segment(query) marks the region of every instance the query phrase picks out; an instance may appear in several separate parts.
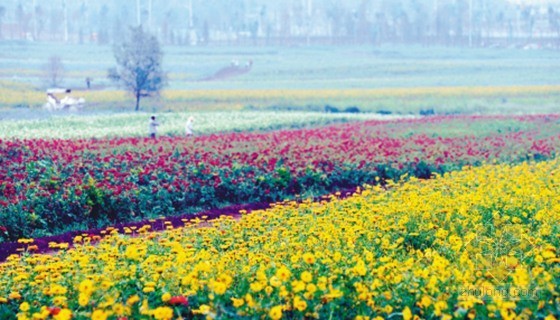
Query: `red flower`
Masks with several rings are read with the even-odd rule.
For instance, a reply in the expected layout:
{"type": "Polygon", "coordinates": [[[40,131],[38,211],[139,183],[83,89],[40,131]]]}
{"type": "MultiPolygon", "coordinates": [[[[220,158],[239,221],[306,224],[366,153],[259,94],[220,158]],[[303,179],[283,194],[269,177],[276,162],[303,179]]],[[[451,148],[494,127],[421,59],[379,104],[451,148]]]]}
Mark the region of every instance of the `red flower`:
{"type": "Polygon", "coordinates": [[[181,305],[188,306],[188,300],[186,297],[182,296],[173,296],[175,297],[171,297],[169,301],[169,304],[174,305],[181,305]]]}
{"type": "Polygon", "coordinates": [[[56,316],[54,315],[58,315],[61,310],[59,307],[49,307],[48,310],[50,314],[51,315],[56,316]]]}

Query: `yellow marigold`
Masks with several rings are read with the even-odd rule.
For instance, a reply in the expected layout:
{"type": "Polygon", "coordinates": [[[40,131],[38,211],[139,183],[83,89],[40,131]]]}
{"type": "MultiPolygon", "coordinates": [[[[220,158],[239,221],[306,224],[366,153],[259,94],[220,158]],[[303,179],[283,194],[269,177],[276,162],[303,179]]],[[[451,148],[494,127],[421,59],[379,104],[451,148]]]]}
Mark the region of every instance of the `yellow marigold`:
{"type": "Polygon", "coordinates": [[[306,253],[304,254],[303,255],[303,261],[304,261],[309,264],[314,264],[316,260],[314,255],[311,253],[306,253]]]}
{"type": "Polygon", "coordinates": [[[291,278],[291,274],[290,270],[285,267],[282,267],[277,270],[276,275],[280,280],[285,281],[289,280],[290,276],[291,278]]]}
{"type": "Polygon", "coordinates": [[[324,298],[329,299],[335,299],[339,298],[343,296],[343,292],[337,289],[331,289],[329,293],[325,295],[324,294],[324,298]]]}
{"type": "Polygon", "coordinates": [[[22,297],[19,292],[14,292],[16,291],[12,292],[11,292],[8,297],[12,300],[21,299],[22,297]]]}
{"type": "Polygon", "coordinates": [[[28,312],[30,310],[30,306],[28,302],[24,302],[20,304],[19,309],[20,310],[23,312],[28,312]]]}
{"type": "Polygon", "coordinates": [[[233,279],[230,275],[226,274],[220,274],[217,279],[217,281],[224,283],[227,286],[225,287],[229,287],[233,281],[233,279]]]}
{"type": "Polygon", "coordinates": [[[56,320],[70,320],[72,317],[72,311],[68,309],[64,308],[65,309],[61,309],[57,315],[53,316],[53,319],[56,320]]]}
{"type": "Polygon", "coordinates": [[[115,314],[119,316],[126,315],[130,314],[130,308],[120,303],[119,303],[112,305],[112,310],[114,313],[115,314]]]}
{"type": "Polygon", "coordinates": [[[428,296],[423,296],[418,304],[423,308],[428,308],[432,303],[432,299],[428,296]]]}
{"type": "Polygon", "coordinates": [[[211,307],[205,304],[201,305],[200,306],[198,309],[193,309],[192,312],[194,314],[200,314],[205,315],[210,313],[211,309],[211,307]]]}
{"type": "Polygon", "coordinates": [[[282,283],[278,277],[274,276],[272,277],[271,277],[269,281],[271,286],[276,287],[280,287],[282,283]]]}
{"type": "Polygon", "coordinates": [[[28,317],[27,313],[18,313],[16,319],[19,320],[30,320],[32,319],[28,317]]]}
{"type": "Polygon", "coordinates": [[[270,286],[267,286],[265,289],[266,294],[268,295],[272,294],[272,293],[274,290],[274,288],[270,286]]]}
{"type": "Polygon", "coordinates": [[[214,282],[213,285],[213,292],[219,295],[222,295],[227,291],[227,287],[225,283],[219,282],[214,282]]]}
{"type": "Polygon", "coordinates": [[[169,307],[159,307],[155,309],[153,313],[154,318],[158,320],[168,320],[173,318],[173,309],[169,307]]]}
{"type": "Polygon", "coordinates": [[[154,292],[155,290],[155,288],[150,286],[149,287],[145,287],[143,288],[143,292],[146,293],[154,292]]]}
{"type": "Polygon", "coordinates": [[[307,283],[311,282],[313,279],[313,277],[311,273],[307,271],[304,271],[300,276],[301,280],[307,283]]]}
{"type": "Polygon", "coordinates": [[[308,285],[307,283],[306,289],[308,293],[312,294],[316,292],[317,288],[318,287],[314,284],[310,283],[308,285]]]}
{"type": "Polygon", "coordinates": [[[83,293],[89,295],[94,291],[94,284],[91,280],[87,279],[85,280],[83,280],[79,285],[79,289],[80,293],[83,293]]]}
{"type": "Polygon", "coordinates": [[[67,298],[64,296],[57,296],[53,298],[53,304],[57,306],[65,307],[67,303],[67,298]]]}
{"type": "Polygon", "coordinates": [[[384,307],[383,310],[384,312],[388,314],[392,313],[393,309],[393,307],[389,305],[388,305],[384,307]]]}
{"type": "Polygon", "coordinates": [[[96,309],[98,310],[94,310],[91,316],[91,319],[94,320],[106,320],[110,315],[110,313],[109,313],[104,310],[96,309]]]}
{"type": "Polygon", "coordinates": [[[101,289],[105,291],[109,290],[114,284],[112,282],[108,281],[103,281],[101,284],[101,289]]]}
{"type": "Polygon", "coordinates": [[[81,307],[86,307],[89,302],[89,295],[82,293],[80,293],[78,298],[78,302],[81,307]]]}
{"type": "Polygon", "coordinates": [[[131,306],[135,304],[140,301],[140,297],[137,295],[133,295],[131,296],[127,299],[126,304],[129,306],[131,306]]]}
{"type": "Polygon", "coordinates": [[[161,296],[162,303],[163,302],[168,302],[171,298],[171,294],[167,292],[165,293],[161,296]]]}
{"type": "Polygon", "coordinates": [[[254,292],[258,292],[262,290],[263,288],[262,284],[259,282],[254,282],[250,284],[250,289],[254,292]]]}
{"type": "Polygon", "coordinates": [[[236,308],[238,308],[244,305],[244,299],[237,299],[232,297],[231,300],[233,302],[233,306],[236,308]]]}
{"type": "Polygon", "coordinates": [[[306,285],[305,282],[301,281],[293,281],[292,284],[292,290],[297,293],[305,290],[306,289],[306,285]]]}
{"type": "Polygon", "coordinates": [[[274,320],[278,320],[282,318],[282,306],[280,305],[278,306],[272,307],[269,313],[270,318],[274,320]]]}
{"type": "Polygon", "coordinates": [[[50,315],[50,311],[45,307],[42,307],[40,312],[33,313],[32,318],[32,319],[37,320],[43,320],[48,319],[50,315]]]}
{"type": "Polygon", "coordinates": [[[50,293],[53,295],[63,295],[67,293],[67,288],[66,288],[62,286],[57,284],[53,284],[50,289],[50,293]]]}
{"type": "Polygon", "coordinates": [[[298,296],[297,295],[294,299],[294,308],[301,312],[305,311],[307,308],[307,302],[303,299],[302,299],[298,296]]]}
{"type": "Polygon", "coordinates": [[[408,320],[412,319],[412,313],[410,309],[408,308],[410,307],[405,307],[405,308],[402,313],[403,319],[404,320],[408,320]]]}

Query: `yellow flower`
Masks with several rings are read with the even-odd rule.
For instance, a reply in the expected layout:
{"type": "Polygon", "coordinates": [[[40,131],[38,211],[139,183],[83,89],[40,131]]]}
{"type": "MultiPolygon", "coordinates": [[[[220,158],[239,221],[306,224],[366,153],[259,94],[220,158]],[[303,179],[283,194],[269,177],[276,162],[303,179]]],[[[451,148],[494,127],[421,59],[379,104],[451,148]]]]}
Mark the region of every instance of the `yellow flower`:
{"type": "Polygon", "coordinates": [[[236,308],[238,308],[244,305],[244,299],[237,299],[232,297],[231,300],[233,302],[233,306],[236,308]]]}
{"type": "Polygon", "coordinates": [[[280,305],[278,306],[272,307],[269,313],[270,318],[274,320],[278,320],[282,318],[282,306],[280,305]]]}
{"type": "Polygon", "coordinates": [[[155,290],[155,288],[150,286],[146,287],[144,287],[143,290],[144,293],[148,293],[156,291],[155,290]]]}
{"type": "Polygon", "coordinates": [[[258,292],[262,290],[263,288],[262,284],[258,282],[254,282],[250,284],[250,289],[254,292],[258,292]]]}
{"type": "Polygon", "coordinates": [[[30,320],[30,319],[26,313],[18,313],[17,316],[17,318],[15,319],[20,320],[30,320]]]}
{"type": "Polygon", "coordinates": [[[430,297],[426,296],[422,296],[421,301],[420,299],[419,305],[423,308],[428,308],[432,303],[432,299],[430,297]]]}
{"type": "Polygon", "coordinates": [[[301,280],[307,283],[311,282],[313,279],[313,277],[311,273],[307,271],[303,271],[305,272],[302,272],[301,277],[300,275],[301,280]]]}
{"type": "Polygon", "coordinates": [[[267,286],[265,289],[265,293],[268,295],[272,294],[272,293],[274,290],[274,288],[270,286],[267,286]]]}
{"type": "Polygon", "coordinates": [[[94,284],[91,280],[87,279],[85,280],[83,280],[79,285],[79,289],[80,293],[83,293],[89,295],[94,291],[94,284]]]}
{"type": "Polygon", "coordinates": [[[80,306],[85,307],[89,302],[89,296],[87,294],[81,293],[80,293],[78,298],[78,302],[80,306]]]}
{"type": "Polygon", "coordinates": [[[246,294],[245,296],[245,300],[248,306],[252,308],[256,305],[253,298],[250,294],[246,294]]]}
{"type": "Polygon", "coordinates": [[[162,302],[168,302],[171,298],[171,294],[166,292],[167,293],[164,293],[161,297],[162,302]]]}
{"type": "Polygon", "coordinates": [[[301,312],[305,311],[307,308],[307,302],[299,297],[300,296],[296,296],[294,299],[294,308],[295,308],[301,312]]]}
{"type": "Polygon", "coordinates": [[[305,290],[306,289],[306,285],[305,282],[301,281],[293,281],[292,283],[292,287],[293,291],[297,293],[305,290]]]}
{"type": "Polygon", "coordinates": [[[388,305],[384,307],[383,310],[384,312],[388,314],[392,313],[393,309],[393,307],[389,305],[388,305]]]}
{"type": "Polygon", "coordinates": [[[276,287],[276,288],[280,287],[282,283],[278,277],[274,276],[272,277],[271,277],[269,281],[271,286],[276,287]]]}
{"type": "Polygon", "coordinates": [[[91,319],[94,320],[106,320],[110,315],[111,314],[103,310],[97,309],[98,310],[94,310],[91,316],[91,319]]]}
{"type": "Polygon", "coordinates": [[[199,309],[196,309],[192,310],[193,314],[200,314],[204,315],[209,314],[211,310],[210,306],[203,304],[204,305],[200,305],[199,309]]]}
{"type": "Polygon", "coordinates": [[[19,309],[23,312],[27,312],[30,310],[30,306],[29,303],[25,302],[23,302],[22,304],[21,302],[19,309]]]}
{"type": "Polygon", "coordinates": [[[129,306],[131,306],[135,304],[140,301],[140,297],[137,295],[133,295],[131,296],[127,299],[126,304],[129,306]]]}
{"type": "Polygon", "coordinates": [[[19,292],[11,292],[8,297],[12,300],[21,299],[22,297],[19,292]]]}
{"type": "Polygon", "coordinates": [[[311,283],[306,286],[306,288],[307,292],[311,294],[315,293],[317,289],[317,286],[314,284],[311,283]]]}
{"type": "Polygon", "coordinates": [[[276,275],[281,281],[287,281],[291,277],[291,273],[290,270],[285,267],[282,267],[277,270],[276,275]]]}
{"type": "Polygon", "coordinates": [[[160,320],[169,320],[173,318],[173,309],[169,307],[158,307],[153,311],[153,315],[155,319],[160,320]]]}
{"type": "Polygon", "coordinates": [[[412,319],[412,313],[410,309],[408,308],[410,307],[405,307],[405,308],[402,313],[403,319],[404,320],[408,320],[412,319]]]}
{"type": "Polygon", "coordinates": [[[64,296],[57,296],[53,298],[53,304],[57,306],[65,307],[67,303],[67,298],[64,296]]]}
{"type": "Polygon", "coordinates": [[[316,260],[314,255],[311,253],[306,253],[304,254],[303,255],[303,261],[304,261],[309,264],[314,264],[316,260]]]}
{"type": "Polygon", "coordinates": [[[227,290],[227,287],[225,283],[221,282],[213,282],[213,292],[219,295],[223,295],[227,290]]]}
{"type": "Polygon", "coordinates": [[[60,310],[58,314],[53,316],[53,319],[56,320],[69,320],[72,318],[72,314],[71,310],[64,308],[60,310]]]}
{"type": "Polygon", "coordinates": [[[114,313],[115,314],[119,316],[126,315],[130,314],[130,308],[125,306],[124,305],[120,303],[117,303],[112,306],[112,310],[114,313]]]}

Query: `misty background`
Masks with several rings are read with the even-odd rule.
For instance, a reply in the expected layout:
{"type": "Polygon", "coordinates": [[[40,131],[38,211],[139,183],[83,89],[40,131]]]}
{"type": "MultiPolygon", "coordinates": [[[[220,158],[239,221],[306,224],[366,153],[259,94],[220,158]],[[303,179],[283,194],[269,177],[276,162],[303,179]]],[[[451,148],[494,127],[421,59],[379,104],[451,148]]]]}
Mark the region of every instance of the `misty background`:
{"type": "Polygon", "coordinates": [[[299,0],[277,1],[255,0],[174,0],[167,1],[147,0],[55,0],[47,2],[38,0],[2,0],[0,4],[0,39],[11,40],[45,41],[78,44],[90,43],[108,44],[120,39],[128,25],[142,25],[159,39],[163,45],[207,46],[212,45],[250,46],[318,44],[326,45],[363,44],[379,45],[387,43],[483,47],[499,47],[558,48],[560,44],[560,1],[469,0],[299,0]]]}
{"type": "Polygon", "coordinates": [[[341,110],[357,107],[360,111],[414,113],[430,110],[447,113],[508,111],[513,112],[555,111],[560,100],[560,74],[554,71],[560,69],[560,0],[345,0],[298,0],[276,1],[254,0],[99,0],[54,0],[49,2],[36,0],[1,0],[0,5],[0,107],[5,115],[8,108],[32,114],[46,103],[45,92],[50,88],[72,88],[74,97],[87,100],[83,112],[106,110],[131,110],[131,95],[107,78],[108,70],[116,65],[113,47],[128,37],[130,26],[140,26],[159,40],[163,53],[163,68],[167,82],[161,93],[146,100],[145,110],[251,110],[255,109],[284,110],[325,110],[335,106],[341,110]]]}

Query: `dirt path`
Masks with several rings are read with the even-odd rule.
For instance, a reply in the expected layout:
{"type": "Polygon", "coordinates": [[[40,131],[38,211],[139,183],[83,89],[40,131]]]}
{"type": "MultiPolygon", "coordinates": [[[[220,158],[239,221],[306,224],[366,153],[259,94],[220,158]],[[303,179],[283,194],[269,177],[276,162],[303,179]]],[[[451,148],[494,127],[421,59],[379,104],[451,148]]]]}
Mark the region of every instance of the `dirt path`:
{"type": "MultiPolygon", "coordinates": [[[[59,235],[35,238],[30,243],[8,242],[0,244],[0,263],[6,260],[6,258],[13,254],[19,254],[23,252],[36,253],[42,253],[53,252],[54,249],[49,246],[50,242],[55,244],[67,243],[69,247],[72,247],[73,241],[76,236],[103,237],[107,229],[111,227],[121,234],[126,234],[125,230],[134,227],[137,229],[147,225],[151,226],[150,231],[165,231],[170,222],[173,228],[183,227],[185,223],[192,220],[199,219],[210,221],[218,218],[222,216],[231,216],[237,218],[241,216],[240,211],[243,210],[247,213],[257,210],[269,209],[274,203],[251,203],[247,204],[233,205],[221,208],[217,208],[204,211],[194,214],[185,214],[178,216],[164,217],[156,219],[151,219],[134,222],[117,224],[99,229],[82,230],[67,232],[59,235]]],[[[339,199],[348,197],[355,193],[356,188],[330,193],[331,194],[336,194],[339,199]]],[[[327,195],[323,195],[314,199],[314,201],[325,200],[327,195]]],[[[294,201],[302,202],[304,199],[290,199],[294,201]]]]}

